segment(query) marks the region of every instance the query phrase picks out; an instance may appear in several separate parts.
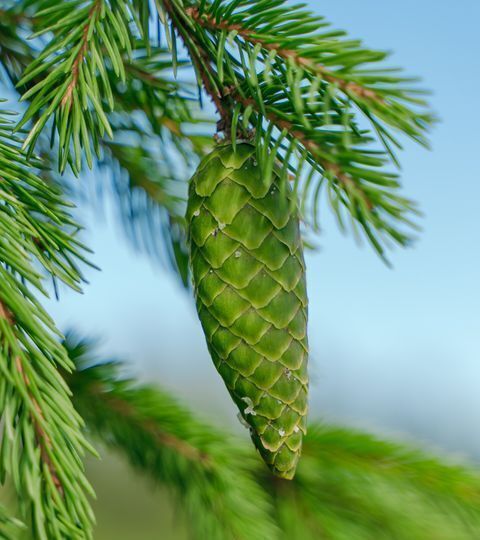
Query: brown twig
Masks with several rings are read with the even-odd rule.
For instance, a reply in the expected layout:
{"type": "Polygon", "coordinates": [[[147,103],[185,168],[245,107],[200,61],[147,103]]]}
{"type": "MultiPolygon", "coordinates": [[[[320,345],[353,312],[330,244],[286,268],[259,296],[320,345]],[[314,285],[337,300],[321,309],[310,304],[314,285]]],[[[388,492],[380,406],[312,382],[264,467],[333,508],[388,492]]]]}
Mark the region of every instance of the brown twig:
{"type": "MultiPolygon", "coordinates": [[[[59,492],[63,497],[63,487],[59,478],[54,464],[50,456],[52,445],[50,437],[45,431],[35,415],[31,412],[30,416],[34,427],[35,435],[40,451],[41,460],[45,463],[50,473],[53,483],[59,492]]],[[[10,310],[5,306],[4,302],[0,300],[0,317],[5,319],[12,327],[15,324],[14,317],[10,310]]],[[[29,378],[25,372],[22,360],[20,356],[16,356],[15,361],[15,366],[22,377],[28,390],[31,384],[29,378]]],[[[30,394],[30,398],[39,417],[44,420],[43,412],[36,398],[30,394]]]]}
{"type": "Polygon", "coordinates": [[[83,29],[81,40],[82,40],[82,44],[73,63],[71,73],[71,80],[61,101],[61,105],[64,107],[71,104],[71,100],[73,92],[78,82],[80,66],[84,59],[88,50],[88,33],[92,17],[96,16],[96,13],[99,9],[101,5],[101,0],[95,0],[88,14],[88,20],[83,29]]]}
{"type": "Polygon", "coordinates": [[[154,420],[148,418],[144,418],[127,402],[109,393],[101,383],[92,384],[90,390],[96,398],[102,400],[113,411],[134,422],[137,427],[142,428],[150,434],[156,442],[163,446],[167,446],[188,459],[192,461],[197,461],[206,466],[211,466],[210,457],[199,449],[171,434],[161,430],[154,420]]]}
{"type": "MultiPolygon", "coordinates": [[[[31,413],[31,418],[34,426],[37,442],[40,448],[41,459],[46,465],[50,473],[53,482],[58,491],[63,495],[63,487],[51,458],[50,453],[52,446],[51,440],[35,416],[31,413]]],[[[30,382],[24,370],[21,358],[18,355],[15,359],[17,369],[22,376],[28,389],[30,382]]],[[[41,408],[37,400],[32,396],[30,396],[35,409],[40,418],[44,421],[44,416],[41,408]]]]}
{"type": "MultiPolygon", "coordinates": [[[[218,130],[225,130],[231,121],[231,107],[226,104],[226,97],[221,90],[218,90],[212,82],[214,73],[211,65],[209,56],[201,45],[184,25],[176,13],[175,9],[170,0],[163,0],[163,4],[172,22],[189,53],[196,70],[200,76],[205,90],[212,100],[218,112],[222,119],[218,126],[218,130]]],[[[187,15],[189,10],[186,9],[187,15]]]]}
{"type": "Polygon", "coordinates": [[[14,325],[13,315],[10,311],[5,305],[3,301],[0,300],[0,318],[2,318],[6,320],[10,325],[14,325]]]}
{"type": "Polygon", "coordinates": [[[260,44],[265,50],[272,51],[276,51],[278,55],[288,60],[292,60],[298,65],[314,73],[327,81],[337,85],[342,91],[353,93],[361,98],[365,98],[382,103],[384,100],[374,90],[364,87],[357,83],[346,80],[319,64],[308,58],[302,56],[295,50],[281,48],[278,43],[268,42],[258,37],[254,31],[244,28],[239,24],[231,24],[224,20],[217,21],[215,18],[207,14],[200,14],[198,7],[191,7],[186,10],[186,14],[200,25],[209,30],[230,32],[234,31],[245,40],[255,45],[260,44]]]}
{"type": "MultiPolygon", "coordinates": [[[[231,116],[231,110],[226,110],[225,102],[231,108],[230,98],[246,107],[250,105],[258,111],[258,105],[254,99],[243,97],[235,87],[225,87],[218,91],[214,89],[206,72],[202,69],[201,62],[205,65],[211,76],[212,70],[208,54],[183,25],[178,22],[171,0],[163,0],[163,4],[172,21],[176,27],[191,55],[193,61],[201,75],[205,89],[212,98],[222,119],[221,129],[228,127],[228,121],[231,116]],[[198,52],[189,47],[188,38],[194,42],[198,52]],[[200,64],[198,59],[200,54],[200,64]]],[[[283,50],[271,43],[265,43],[257,38],[253,37],[253,32],[238,25],[230,25],[225,21],[216,21],[207,15],[200,15],[198,8],[190,7],[185,10],[185,14],[193,20],[207,28],[218,30],[236,31],[240,35],[254,44],[259,43],[269,50],[277,50],[280,55],[286,58],[290,57],[299,62],[305,67],[309,63],[322,73],[323,78],[332,77],[338,85],[343,84],[343,90],[354,90],[358,92],[360,87],[346,81],[339,80],[325,68],[314,64],[309,60],[298,55],[295,51],[283,50]]],[[[347,190],[355,189],[363,199],[368,208],[372,209],[374,205],[351,177],[342,171],[340,166],[320,157],[321,149],[319,145],[310,139],[301,131],[296,129],[292,123],[279,117],[273,113],[267,113],[267,119],[274,123],[280,130],[286,129],[291,136],[299,140],[305,148],[311,152],[325,171],[332,173],[347,190]]],[[[366,93],[369,89],[364,89],[366,93]]]]}

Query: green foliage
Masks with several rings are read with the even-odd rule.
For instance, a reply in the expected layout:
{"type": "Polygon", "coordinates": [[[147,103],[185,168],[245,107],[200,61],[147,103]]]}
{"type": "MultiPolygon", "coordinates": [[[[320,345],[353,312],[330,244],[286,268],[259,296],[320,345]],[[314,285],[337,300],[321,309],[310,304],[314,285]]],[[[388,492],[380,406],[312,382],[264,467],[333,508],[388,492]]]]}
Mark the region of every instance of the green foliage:
{"type": "Polygon", "coordinates": [[[138,49],[135,59],[126,64],[126,69],[130,76],[124,84],[115,86],[115,113],[110,119],[114,135],[114,142],[101,141],[104,151],[100,165],[108,171],[112,180],[113,194],[118,216],[130,241],[137,249],[144,250],[148,255],[161,261],[167,260],[179,276],[184,286],[188,286],[189,282],[184,215],[186,192],[186,179],[199,159],[212,144],[211,137],[204,134],[211,120],[203,115],[199,109],[190,84],[172,80],[172,60],[169,52],[159,47],[151,47],[150,53],[138,49]]]}
{"type": "Polygon", "coordinates": [[[35,296],[32,288],[45,295],[44,273],[78,290],[82,278],[76,263],[83,260],[83,247],[76,238],[78,227],[67,212],[68,207],[57,188],[45,183],[36,173],[20,149],[21,141],[15,139],[4,111],[0,115],[0,199],[0,261],[0,409],[1,419],[0,474],[2,481],[9,477],[18,495],[23,517],[29,521],[38,539],[89,538],[92,516],[86,493],[91,491],[80,460],[85,448],[89,448],[81,432],[82,421],[70,403],[70,392],[57,369],[71,370],[72,365],[58,339],[59,332],[35,296]]]}
{"type": "Polygon", "coordinates": [[[111,120],[116,140],[112,142],[102,141],[103,155],[100,165],[112,179],[112,187],[108,195],[113,195],[117,214],[129,239],[136,248],[147,252],[150,257],[169,261],[171,267],[176,270],[184,285],[188,285],[188,260],[185,239],[185,224],[184,219],[186,187],[185,179],[198,159],[211,144],[211,140],[195,129],[197,124],[204,122],[201,116],[195,118],[189,86],[171,82],[163,72],[171,66],[171,62],[164,59],[164,51],[158,48],[155,60],[148,64],[153,69],[147,73],[151,76],[145,83],[140,61],[135,66],[135,73],[140,78],[131,80],[132,88],[124,87],[118,94],[118,108],[123,114],[115,114],[111,120]]]}
{"type": "Polygon", "coordinates": [[[30,100],[29,106],[17,128],[21,128],[30,120],[38,116],[24,144],[32,153],[38,137],[52,115],[59,139],[59,169],[62,173],[69,162],[76,173],[81,169],[82,151],[88,156],[92,155],[91,145],[98,151],[98,140],[106,134],[113,138],[113,133],[105,111],[114,109],[114,99],[106,63],[121,82],[126,80],[123,54],[131,55],[133,38],[130,23],[135,19],[130,2],[97,0],[69,0],[61,3],[48,0],[37,0],[35,17],[38,30],[30,37],[35,38],[49,34],[51,38],[25,71],[17,86],[21,88],[28,83],[35,82],[22,96],[22,100],[30,100]]]}
{"type": "MultiPolygon", "coordinates": [[[[47,292],[47,278],[79,290],[82,279],[79,265],[85,262],[79,231],[58,185],[83,193],[72,183],[69,171],[80,176],[86,164],[93,169],[98,187],[103,169],[110,173],[119,216],[132,242],[152,255],[165,254],[186,285],[188,281],[183,214],[187,178],[211,143],[211,117],[199,112],[205,95],[211,97],[218,116],[217,137],[237,143],[245,139],[256,143],[258,163],[265,169],[282,162],[281,181],[291,178],[305,219],[316,229],[322,192],[343,229],[349,220],[355,230],[362,229],[380,255],[392,241],[407,246],[416,205],[402,196],[396,168],[402,137],[426,144],[426,130],[432,121],[413,79],[384,66],[385,53],[369,50],[301,7],[279,0],[156,0],[155,4],[141,0],[5,0],[0,7],[0,92],[17,90],[25,106],[20,123],[13,125],[3,110],[0,121],[0,474],[16,492],[21,517],[35,539],[90,538],[92,519],[81,457],[87,445],[60,369],[73,389],[75,405],[86,420],[88,432],[125,454],[133,465],[155,481],[168,485],[187,512],[198,538],[303,539],[323,537],[342,540],[380,538],[454,540],[479,537],[480,482],[476,474],[360,433],[312,425],[296,480],[289,483],[270,478],[245,444],[194,418],[163,391],[120,377],[116,363],[99,364],[87,343],[69,340],[70,359],[57,339],[59,332],[36,296],[47,292]],[[184,68],[194,68],[199,89],[185,81],[184,68]],[[168,48],[159,43],[154,22],[159,24],[168,48]],[[80,369],[72,375],[73,359],[80,369]]],[[[21,533],[6,511],[0,510],[0,538],[18,538],[21,533]]]]}
{"type": "Polygon", "coordinates": [[[272,488],[276,504],[278,520],[288,539],[314,540],[322,530],[322,537],[338,539],[413,539],[424,540],[428,538],[455,540],[476,538],[480,532],[480,485],[478,473],[461,467],[446,464],[421,452],[393,443],[383,441],[364,433],[322,425],[310,426],[299,470],[293,484],[272,483],[272,488]]]}
{"type": "Polygon", "coordinates": [[[24,24],[21,6],[14,4],[7,9],[0,7],[0,62],[3,69],[0,73],[0,82],[4,82],[6,79],[15,84],[19,79],[26,65],[32,61],[34,52],[29,42],[24,37],[24,24]]]}
{"type": "MultiPolygon", "coordinates": [[[[132,122],[132,118],[141,117],[151,132],[167,143],[169,139],[186,160],[190,160],[192,155],[185,146],[185,139],[189,139],[195,152],[202,153],[205,146],[211,145],[211,136],[207,138],[201,136],[203,132],[191,133],[193,125],[212,121],[208,117],[202,114],[197,103],[197,96],[191,83],[174,80],[173,72],[173,63],[171,55],[167,49],[157,46],[152,46],[148,52],[137,44],[135,57],[125,62],[125,69],[128,76],[125,82],[119,83],[115,78],[113,73],[109,71],[113,87],[115,102],[115,118],[119,118],[118,113],[124,113],[120,120],[132,122]]],[[[179,65],[177,61],[176,68],[187,67],[187,63],[183,62],[179,65]]]]}
{"type": "Polygon", "coordinates": [[[242,448],[237,448],[235,442],[218,430],[198,421],[168,395],[151,386],[143,386],[121,376],[117,362],[99,363],[90,343],[70,335],[67,339],[66,345],[78,370],[69,380],[77,408],[84,418],[90,431],[113,449],[120,449],[125,453],[131,464],[154,480],[170,487],[180,505],[188,515],[190,523],[198,538],[219,539],[231,538],[260,540],[277,538],[276,527],[269,515],[271,509],[267,496],[255,482],[252,473],[254,459],[242,448]]]}
{"type": "MultiPolygon", "coordinates": [[[[113,198],[117,215],[129,240],[134,246],[163,263],[167,260],[186,286],[188,283],[187,260],[183,217],[184,207],[180,202],[186,191],[186,179],[192,166],[211,144],[211,138],[204,134],[209,119],[198,110],[191,85],[172,80],[172,61],[169,52],[157,46],[150,46],[147,52],[142,41],[135,41],[135,58],[125,58],[126,81],[121,82],[107,63],[107,71],[115,102],[115,113],[106,113],[114,136],[114,141],[100,138],[94,151],[101,156],[97,161],[86,146],[85,159],[89,165],[99,165],[111,178],[112,190],[106,189],[98,179],[103,177],[97,172],[93,190],[88,176],[84,176],[81,183],[65,175],[55,174],[56,156],[50,151],[51,139],[45,130],[38,136],[37,147],[44,158],[48,158],[51,169],[42,171],[44,177],[65,187],[72,198],[84,204],[92,193],[106,193],[113,198]]],[[[35,52],[21,34],[38,22],[18,3],[1,14],[8,24],[0,28],[0,57],[4,57],[3,66],[9,79],[14,85],[18,82],[21,72],[35,59],[35,52]]],[[[34,84],[28,81],[23,87],[28,90],[34,84]]]]}
{"type": "MultiPolygon", "coordinates": [[[[381,256],[391,240],[406,246],[409,242],[416,205],[399,194],[400,182],[390,165],[398,165],[396,152],[401,146],[399,134],[426,145],[425,132],[432,121],[413,79],[383,65],[386,53],[370,50],[299,6],[291,6],[283,1],[261,0],[184,2],[180,0],[158,0],[156,4],[169,49],[173,73],[189,63],[195,70],[199,84],[212,98],[220,118],[218,129],[227,137],[255,137],[260,165],[269,167],[265,156],[275,154],[284,165],[284,172],[296,180],[304,215],[312,226],[318,227],[320,193],[324,191],[342,229],[350,219],[354,230],[361,228],[381,256]],[[184,49],[188,54],[187,60],[179,59],[184,49]]],[[[104,134],[113,134],[108,111],[122,109],[118,93],[118,82],[122,80],[127,90],[125,102],[145,111],[157,128],[162,108],[156,108],[156,93],[164,84],[155,79],[158,66],[149,30],[150,3],[98,0],[71,0],[60,4],[44,0],[35,2],[34,35],[51,37],[42,46],[42,52],[32,59],[19,86],[30,104],[20,126],[30,119],[36,119],[26,142],[31,151],[49,118],[54,115],[54,127],[59,133],[59,167],[62,172],[68,163],[77,174],[80,170],[83,154],[92,165],[92,147],[97,153],[104,134]]]]}
{"type": "Polygon", "coordinates": [[[426,104],[409,85],[413,80],[382,66],[386,53],[365,49],[358,40],[346,39],[344,33],[332,30],[324,20],[306,11],[302,5],[292,6],[284,1],[260,0],[189,2],[187,10],[181,0],[158,0],[162,20],[169,19],[188,50],[199,81],[211,96],[222,119],[221,126],[231,138],[248,136],[250,127],[254,130],[259,162],[268,168],[268,157],[273,151],[285,166],[285,174],[290,173],[300,185],[304,207],[311,205],[313,225],[317,223],[319,193],[322,187],[326,189],[329,202],[342,228],[347,215],[355,228],[359,224],[379,254],[383,254],[382,244],[390,239],[404,245],[410,240],[403,226],[411,225],[410,214],[416,210],[414,204],[398,194],[399,182],[396,174],[385,167],[390,163],[398,164],[394,149],[401,147],[394,133],[401,133],[425,145],[425,131],[432,120],[431,114],[422,111],[426,104]]]}
{"type": "Polygon", "coordinates": [[[69,335],[66,345],[79,370],[70,379],[77,406],[86,419],[88,430],[112,449],[123,452],[134,466],[150,479],[170,487],[177,495],[178,507],[186,510],[188,523],[197,538],[275,539],[302,540],[325,538],[334,540],[411,539],[474,540],[480,533],[480,478],[478,473],[463,467],[446,464],[420,451],[379,439],[367,434],[317,423],[310,424],[296,478],[291,482],[270,476],[244,440],[240,440],[196,419],[165,392],[151,385],[140,385],[120,375],[123,366],[115,361],[100,362],[91,342],[69,335]]]}

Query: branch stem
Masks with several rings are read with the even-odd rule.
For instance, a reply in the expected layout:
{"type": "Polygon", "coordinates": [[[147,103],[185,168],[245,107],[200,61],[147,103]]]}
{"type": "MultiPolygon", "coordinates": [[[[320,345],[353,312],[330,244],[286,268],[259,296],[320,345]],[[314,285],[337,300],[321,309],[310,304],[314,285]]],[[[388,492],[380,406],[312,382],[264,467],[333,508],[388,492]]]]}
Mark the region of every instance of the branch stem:
{"type": "Polygon", "coordinates": [[[140,428],[148,432],[150,436],[162,446],[168,447],[191,461],[197,461],[205,465],[210,466],[210,457],[198,449],[173,435],[160,429],[153,419],[142,417],[128,401],[110,393],[106,387],[99,382],[89,385],[89,391],[93,398],[102,400],[102,406],[106,407],[113,411],[115,414],[120,415],[140,428]]]}
{"type": "MultiPolygon", "coordinates": [[[[56,488],[62,496],[64,492],[62,484],[50,455],[52,444],[50,438],[43,428],[36,415],[30,412],[30,416],[33,425],[38,446],[39,446],[41,459],[48,469],[50,473],[53,482],[56,488]]],[[[15,325],[14,316],[0,299],[0,317],[6,320],[12,328],[15,325]]],[[[20,356],[16,356],[15,361],[16,368],[22,377],[28,391],[31,384],[27,374],[26,375],[22,360],[20,356]]],[[[29,396],[32,402],[38,416],[43,420],[45,419],[42,409],[36,398],[29,391],[29,396]]]]}
{"type": "MultiPolygon", "coordinates": [[[[232,113],[231,108],[226,102],[228,99],[215,84],[214,73],[208,54],[199,42],[182,21],[180,16],[177,14],[175,6],[170,0],[163,0],[163,4],[168,14],[173,25],[178,33],[189,53],[195,68],[201,79],[204,87],[215,106],[222,120],[218,129],[225,129],[231,122],[231,117],[232,113]]],[[[185,13],[188,15],[188,8],[185,13]]]]}
{"type": "Polygon", "coordinates": [[[269,42],[262,38],[252,30],[244,28],[239,24],[232,24],[224,20],[217,20],[213,17],[207,14],[200,14],[198,7],[191,7],[186,10],[186,14],[192,18],[195,22],[204,28],[211,31],[220,31],[235,32],[246,41],[254,45],[259,45],[264,49],[270,51],[274,51],[281,57],[287,60],[291,60],[300,67],[307,70],[329,82],[335,85],[347,94],[352,93],[360,98],[364,98],[383,103],[384,101],[375,91],[352,81],[348,81],[340,76],[308,58],[301,56],[295,50],[285,49],[275,42],[269,42]]]}
{"type": "Polygon", "coordinates": [[[82,42],[80,49],[77,54],[73,63],[72,68],[71,81],[68,86],[63,97],[62,96],[61,104],[63,107],[71,105],[71,101],[74,89],[75,89],[78,83],[80,66],[86,56],[88,49],[88,35],[93,16],[95,18],[101,6],[102,0],[94,0],[92,5],[88,14],[88,19],[83,29],[81,40],[82,42]]]}

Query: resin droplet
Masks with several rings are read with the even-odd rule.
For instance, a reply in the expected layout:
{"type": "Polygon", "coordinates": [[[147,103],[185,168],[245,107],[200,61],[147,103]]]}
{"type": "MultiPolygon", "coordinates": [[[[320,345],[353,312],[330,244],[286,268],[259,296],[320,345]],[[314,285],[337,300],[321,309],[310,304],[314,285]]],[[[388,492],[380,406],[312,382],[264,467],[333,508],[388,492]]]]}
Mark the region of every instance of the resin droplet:
{"type": "Polygon", "coordinates": [[[253,405],[253,401],[248,397],[243,397],[242,400],[243,401],[247,404],[247,406],[244,410],[244,415],[249,415],[256,416],[256,412],[254,410],[253,405]]]}

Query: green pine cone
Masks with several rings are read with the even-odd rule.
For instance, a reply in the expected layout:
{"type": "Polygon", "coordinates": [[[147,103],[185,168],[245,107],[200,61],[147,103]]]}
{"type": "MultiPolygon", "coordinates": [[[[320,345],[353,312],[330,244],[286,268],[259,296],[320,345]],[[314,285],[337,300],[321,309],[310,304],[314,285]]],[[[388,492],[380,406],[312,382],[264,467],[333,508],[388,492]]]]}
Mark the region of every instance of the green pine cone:
{"type": "Polygon", "coordinates": [[[280,180],[276,173],[266,183],[256,162],[256,149],[251,144],[241,143],[235,149],[229,144],[219,146],[201,162],[197,171],[191,180],[187,213],[193,277],[198,312],[212,358],[243,418],[249,424],[253,441],[273,473],[287,479],[293,478],[301,450],[302,438],[306,431],[308,377],[307,370],[308,345],[307,338],[307,300],[303,251],[296,206],[291,203],[291,188],[280,189],[280,180]]]}

